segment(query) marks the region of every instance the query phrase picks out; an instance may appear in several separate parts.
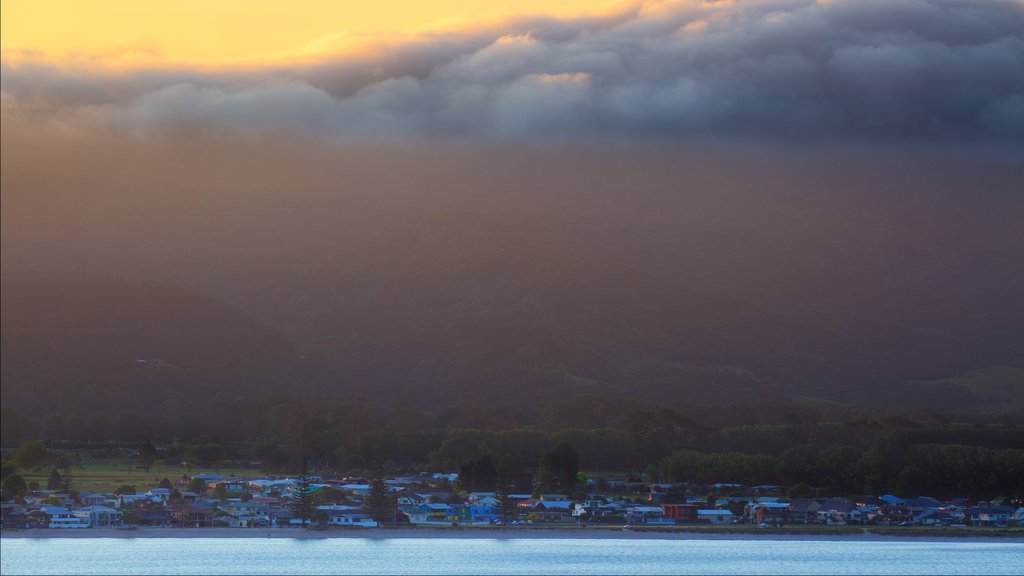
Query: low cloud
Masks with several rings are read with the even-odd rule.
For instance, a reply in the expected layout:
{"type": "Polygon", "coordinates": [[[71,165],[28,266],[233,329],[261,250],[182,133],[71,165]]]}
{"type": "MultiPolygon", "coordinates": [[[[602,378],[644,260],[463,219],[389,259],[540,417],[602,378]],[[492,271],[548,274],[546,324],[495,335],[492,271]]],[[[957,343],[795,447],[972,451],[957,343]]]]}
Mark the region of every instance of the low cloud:
{"type": "MultiPolygon", "coordinates": [[[[183,129],[256,135],[292,131],[340,139],[419,136],[639,139],[740,138],[805,141],[816,139],[839,140],[959,141],[1024,144],[1024,4],[1010,1],[940,0],[836,0],[830,1],[768,0],[757,2],[651,2],[614,15],[570,20],[542,19],[513,20],[497,26],[374,41],[373,46],[310,63],[213,70],[154,69],[119,72],[21,62],[2,66],[4,123],[41,123],[73,129],[104,127],[145,135],[183,129]]],[[[318,43],[318,50],[329,49],[330,38],[318,43]]]]}

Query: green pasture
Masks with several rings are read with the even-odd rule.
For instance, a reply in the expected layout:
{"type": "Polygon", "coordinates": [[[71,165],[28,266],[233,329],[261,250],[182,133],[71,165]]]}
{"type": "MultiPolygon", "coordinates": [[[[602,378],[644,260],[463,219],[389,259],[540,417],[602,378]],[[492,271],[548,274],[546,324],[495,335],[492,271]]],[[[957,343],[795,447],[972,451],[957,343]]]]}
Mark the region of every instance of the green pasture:
{"type": "MultiPolygon", "coordinates": [[[[137,491],[142,492],[158,486],[161,478],[168,478],[173,482],[187,473],[192,474],[211,473],[226,476],[252,476],[260,474],[258,469],[225,467],[221,468],[206,468],[194,467],[190,469],[177,465],[156,466],[147,471],[140,467],[136,460],[106,460],[86,462],[72,467],[72,488],[79,491],[112,492],[115,488],[125,485],[134,485],[137,491]]],[[[45,489],[51,468],[44,468],[39,470],[22,473],[27,482],[36,481],[45,489]]]]}

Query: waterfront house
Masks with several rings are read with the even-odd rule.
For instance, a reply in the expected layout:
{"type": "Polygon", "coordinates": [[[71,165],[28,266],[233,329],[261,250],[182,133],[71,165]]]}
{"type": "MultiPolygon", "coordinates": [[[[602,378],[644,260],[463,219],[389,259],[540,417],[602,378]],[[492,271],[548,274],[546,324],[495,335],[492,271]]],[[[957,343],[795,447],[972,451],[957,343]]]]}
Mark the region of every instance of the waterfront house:
{"type": "Polygon", "coordinates": [[[676,524],[682,523],[695,522],[699,519],[697,512],[700,508],[698,504],[676,503],[663,503],[661,507],[664,517],[673,519],[676,524]]]}
{"type": "Polygon", "coordinates": [[[377,521],[367,514],[359,512],[349,511],[331,511],[328,523],[333,526],[366,527],[374,527],[378,526],[377,521]]]}
{"type": "Polygon", "coordinates": [[[411,524],[418,525],[449,525],[457,520],[456,512],[450,505],[442,503],[424,503],[415,507],[403,510],[403,513],[408,517],[411,524]]]}
{"type": "Polygon", "coordinates": [[[181,527],[208,527],[212,525],[212,514],[209,508],[202,507],[187,503],[169,505],[167,509],[171,516],[173,525],[181,527]]]}
{"type": "Polygon", "coordinates": [[[95,528],[104,528],[122,526],[123,512],[106,506],[97,505],[93,505],[74,510],[73,513],[80,518],[85,519],[89,526],[95,528]]]}
{"type": "Polygon", "coordinates": [[[42,515],[43,525],[48,528],[55,529],[77,529],[90,527],[88,516],[83,517],[62,506],[43,506],[36,511],[42,515]]]}
{"type": "Polygon", "coordinates": [[[714,525],[730,524],[734,521],[734,516],[732,512],[728,510],[718,509],[703,509],[697,511],[698,522],[707,523],[714,525]]]}
{"type": "Polygon", "coordinates": [[[790,507],[790,503],[778,502],[759,502],[749,505],[749,514],[750,518],[754,523],[761,524],[765,523],[770,524],[781,524],[789,521],[790,507]]]}
{"type": "Polygon", "coordinates": [[[655,506],[636,505],[636,506],[629,507],[624,510],[626,521],[631,524],[675,524],[674,520],[670,518],[666,518],[661,507],[655,506]]]}

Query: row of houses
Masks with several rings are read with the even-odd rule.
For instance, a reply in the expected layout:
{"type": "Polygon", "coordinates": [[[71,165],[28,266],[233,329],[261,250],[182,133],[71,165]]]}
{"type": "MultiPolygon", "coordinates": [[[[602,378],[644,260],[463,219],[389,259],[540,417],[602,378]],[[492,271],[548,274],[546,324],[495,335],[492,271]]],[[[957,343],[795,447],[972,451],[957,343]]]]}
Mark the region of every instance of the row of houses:
{"type": "MultiPolygon", "coordinates": [[[[448,487],[457,476],[445,474],[394,477],[386,481],[396,503],[389,523],[444,526],[467,526],[506,523],[612,523],[633,525],[720,524],[747,523],[761,525],[802,524],[871,524],[939,526],[1021,526],[1024,509],[999,502],[943,501],[928,497],[901,499],[890,495],[853,498],[781,498],[775,486],[759,486],[749,494],[711,499],[682,491],[680,486],[664,484],[643,485],[645,497],[592,492],[587,496],[508,494],[504,510],[494,492],[454,493],[448,487]]],[[[203,494],[158,487],[139,494],[111,494],[87,492],[75,495],[43,490],[25,495],[21,501],[2,504],[4,528],[42,527],[59,529],[116,527],[127,525],[201,528],[215,526],[238,528],[302,526],[304,520],[293,517],[289,502],[300,481],[295,478],[238,478],[208,474],[195,476],[207,486],[203,494]],[[234,496],[214,498],[206,493],[234,496]]],[[[308,479],[314,494],[324,489],[315,513],[317,523],[335,526],[371,527],[378,525],[363,506],[371,484],[364,478],[326,479],[315,477],[308,479]]],[[[742,494],[743,486],[722,484],[720,489],[742,494]]],[[[178,487],[190,484],[183,479],[178,487]]]]}

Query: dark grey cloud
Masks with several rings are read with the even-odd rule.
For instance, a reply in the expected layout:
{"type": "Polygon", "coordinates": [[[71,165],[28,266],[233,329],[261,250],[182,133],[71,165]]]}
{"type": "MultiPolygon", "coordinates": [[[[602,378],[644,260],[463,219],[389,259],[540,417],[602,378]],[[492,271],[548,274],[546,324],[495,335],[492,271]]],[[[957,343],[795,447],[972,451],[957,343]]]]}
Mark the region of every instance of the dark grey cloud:
{"type": "Polygon", "coordinates": [[[573,20],[531,19],[510,21],[498,26],[384,42],[370,55],[341,57],[318,64],[215,72],[152,70],[118,74],[42,66],[3,66],[4,109],[35,105],[49,109],[48,121],[64,126],[87,123],[147,134],[181,127],[252,134],[297,131],[344,139],[417,135],[512,137],[686,138],[727,137],[785,139],[922,140],[1020,143],[1024,141],[1024,2],[978,0],[770,0],[759,2],[688,2],[644,4],[614,16],[573,20]]]}

